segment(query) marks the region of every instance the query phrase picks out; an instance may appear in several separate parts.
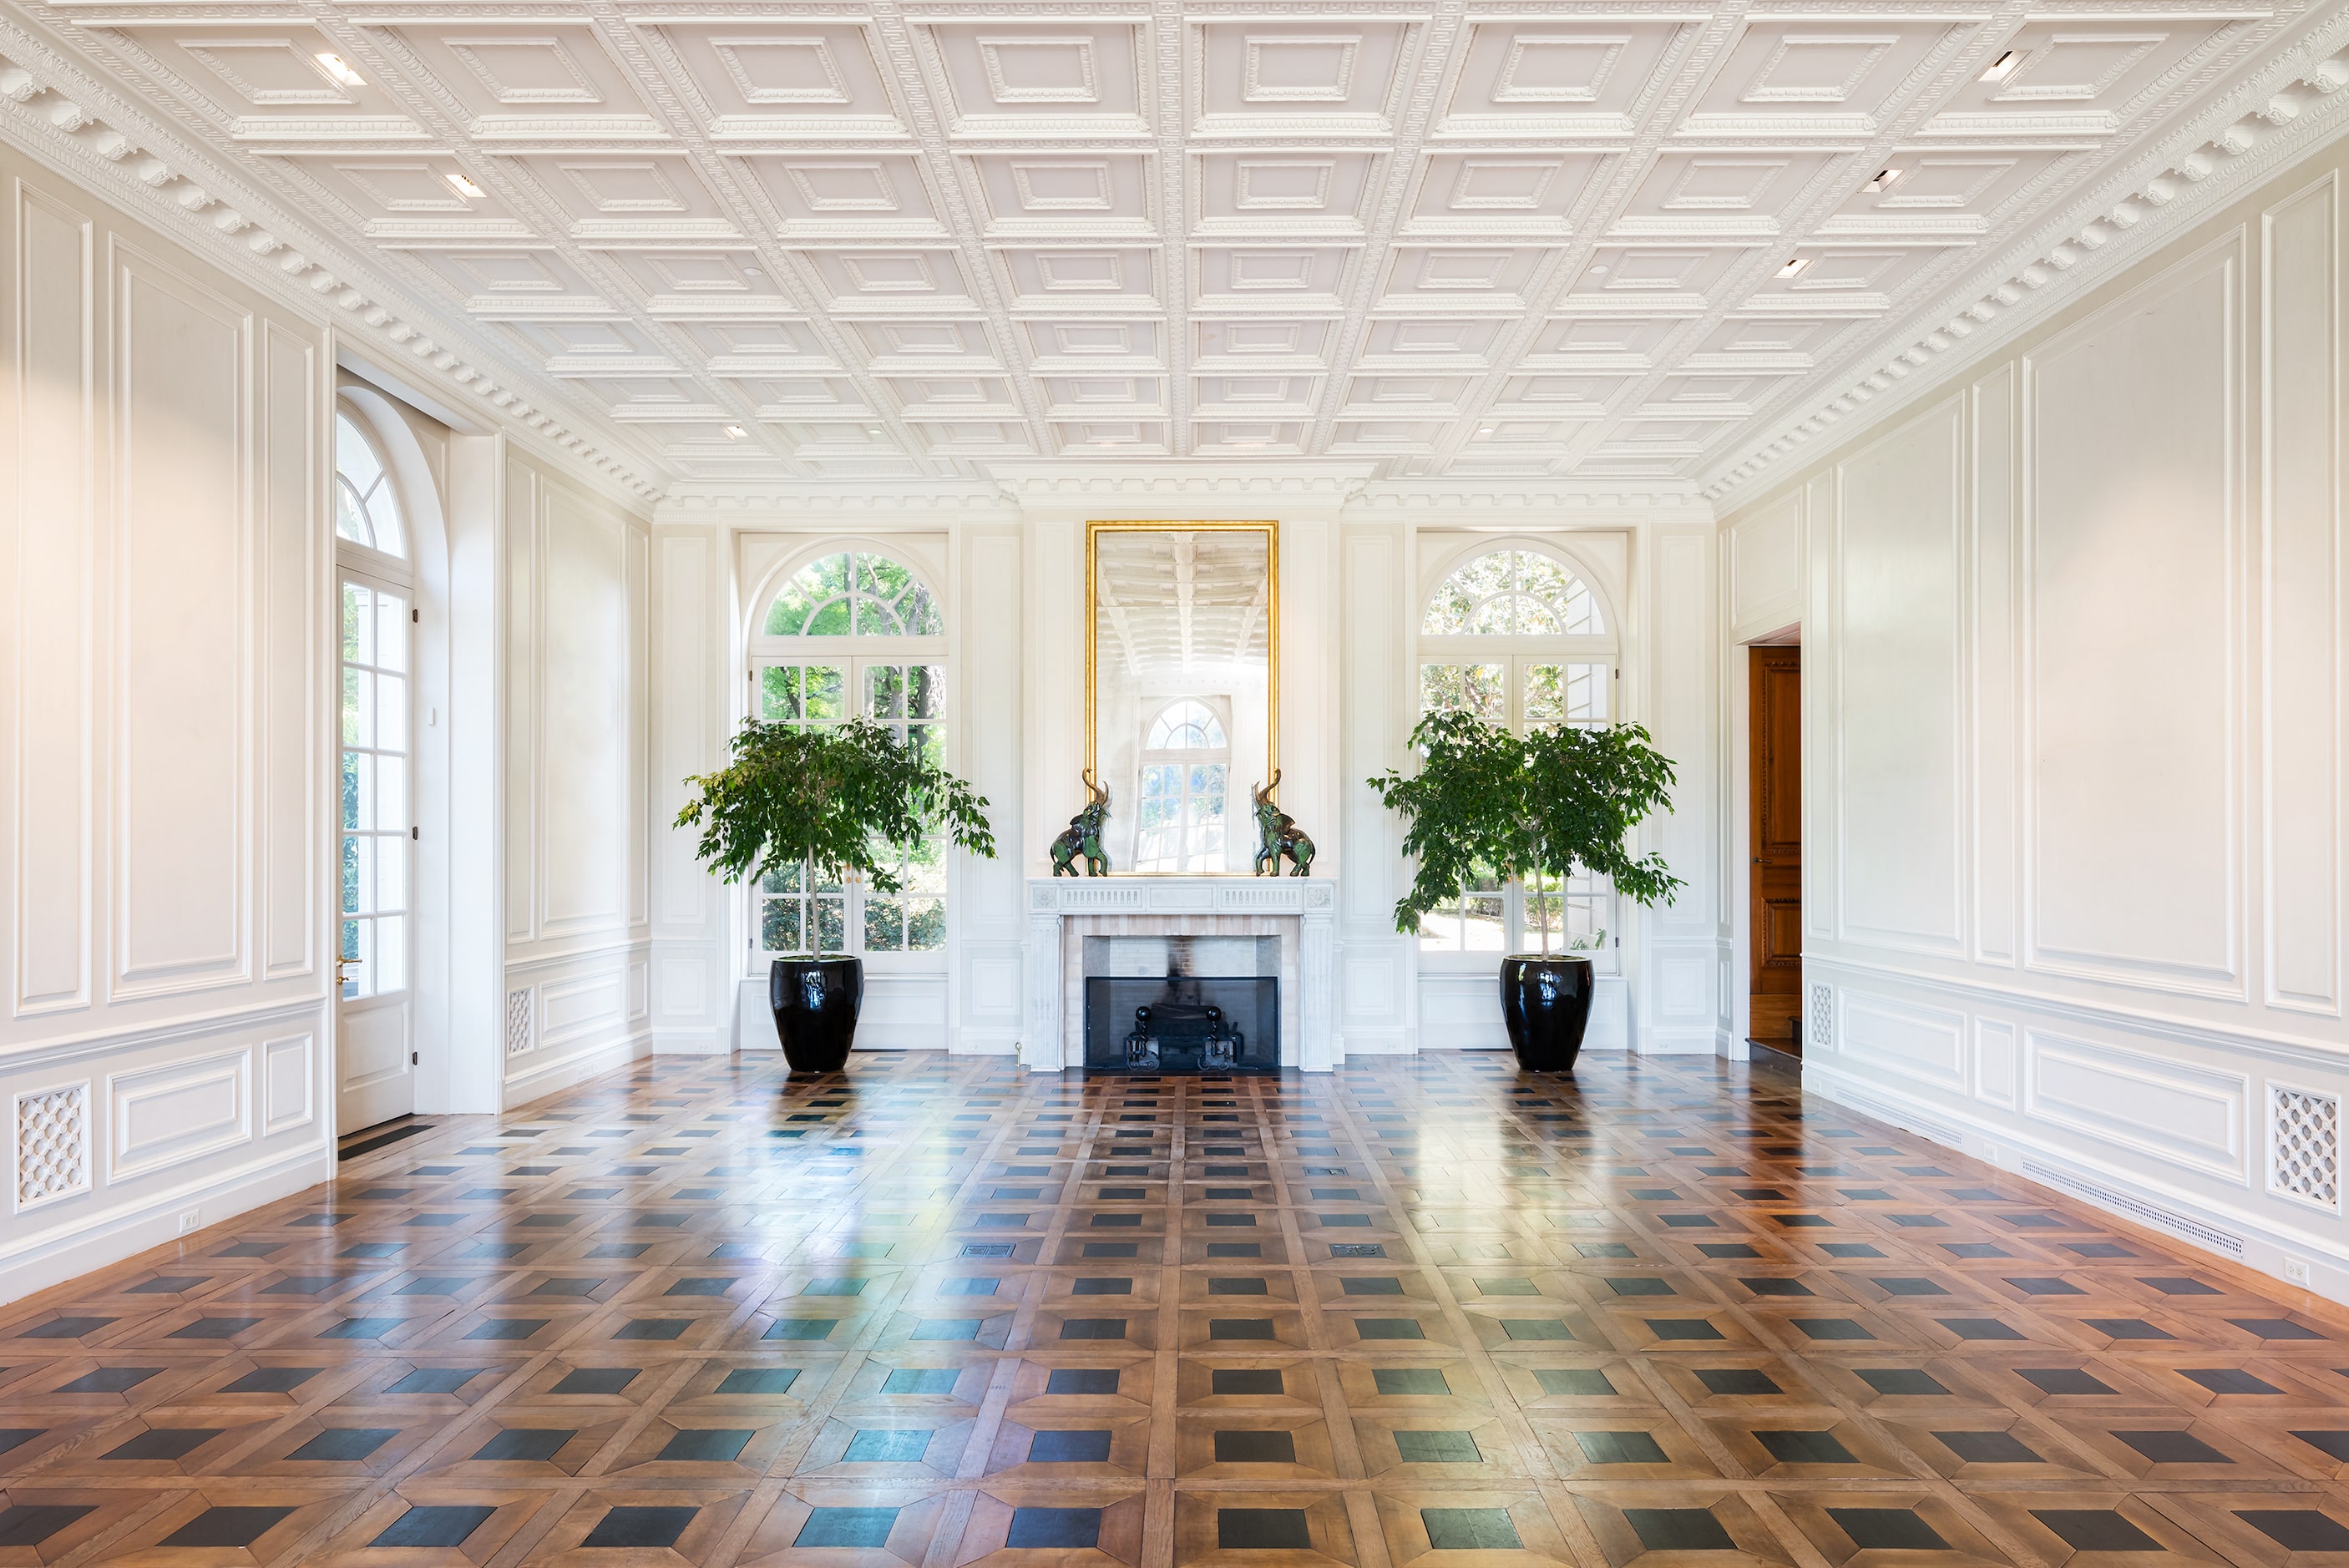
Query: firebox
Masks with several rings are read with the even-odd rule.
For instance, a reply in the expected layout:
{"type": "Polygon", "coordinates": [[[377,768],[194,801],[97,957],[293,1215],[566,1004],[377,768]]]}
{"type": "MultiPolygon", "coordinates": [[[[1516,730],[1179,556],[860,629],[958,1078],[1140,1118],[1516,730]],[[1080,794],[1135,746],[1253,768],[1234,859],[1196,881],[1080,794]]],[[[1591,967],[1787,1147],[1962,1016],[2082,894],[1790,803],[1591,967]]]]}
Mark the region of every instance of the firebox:
{"type": "Polygon", "coordinates": [[[1150,977],[1094,975],[1085,979],[1084,1064],[1088,1071],[1179,1076],[1231,1072],[1278,1072],[1280,1057],[1278,979],[1268,976],[1198,976],[1184,975],[1150,977]]]}

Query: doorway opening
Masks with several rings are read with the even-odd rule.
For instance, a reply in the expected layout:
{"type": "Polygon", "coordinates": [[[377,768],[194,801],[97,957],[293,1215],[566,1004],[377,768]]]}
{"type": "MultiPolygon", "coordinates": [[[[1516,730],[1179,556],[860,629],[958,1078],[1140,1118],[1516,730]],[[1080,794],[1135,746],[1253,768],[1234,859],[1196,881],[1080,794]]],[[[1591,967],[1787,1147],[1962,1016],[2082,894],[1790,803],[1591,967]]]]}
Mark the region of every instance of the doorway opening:
{"type": "Polygon", "coordinates": [[[1749,1042],[1799,1058],[1801,1054],[1802,972],[1801,649],[1798,644],[1755,645],[1748,649],[1749,786],[1749,1042]]]}

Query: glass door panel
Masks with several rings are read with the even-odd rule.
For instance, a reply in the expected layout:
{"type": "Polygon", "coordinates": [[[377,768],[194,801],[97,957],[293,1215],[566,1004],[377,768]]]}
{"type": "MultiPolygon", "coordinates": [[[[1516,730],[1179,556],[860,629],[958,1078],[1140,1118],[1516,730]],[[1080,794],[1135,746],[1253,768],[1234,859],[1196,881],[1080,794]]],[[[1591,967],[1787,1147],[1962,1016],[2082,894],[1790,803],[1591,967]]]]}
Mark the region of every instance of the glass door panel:
{"type": "Polygon", "coordinates": [[[347,1131],[412,1111],[411,974],[412,885],[410,593],[404,588],[347,572],[340,578],[339,906],[336,967],[340,1021],[338,1059],[339,1125],[347,1131]]]}

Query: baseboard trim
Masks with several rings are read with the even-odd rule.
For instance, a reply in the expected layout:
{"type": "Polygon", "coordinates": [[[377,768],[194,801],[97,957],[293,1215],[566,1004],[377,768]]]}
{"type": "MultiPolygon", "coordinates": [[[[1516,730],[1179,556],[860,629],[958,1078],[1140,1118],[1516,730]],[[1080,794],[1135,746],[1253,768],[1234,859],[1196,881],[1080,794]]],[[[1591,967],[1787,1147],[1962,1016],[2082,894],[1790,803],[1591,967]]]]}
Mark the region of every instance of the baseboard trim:
{"type": "Polygon", "coordinates": [[[650,1035],[636,1033],[543,1063],[534,1064],[521,1072],[511,1072],[505,1080],[504,1109],[511,1110],[652,1055],[650,1035]]]}
{"type": "Polygon", "coordinates": [[[2336,1305],[2349,1305],[2349,1255],[2325,1240],[2281,1228],[2248,1214],[2081,1157],[2014,1127],[1981,1123],[1959,1107],[1912,1108],[1899,1093],[1872,1080],[1854,1079],[1818,1061],[1804,1061],[1803,1088],[1855,1112],[1908,1130],[2141,1228],[2182,1243],[2214,1259],[2260,1274],[2287,1293],[2302,1290],[2336,1305]]]}
{"type": "Polygon", "coordinates": [[[187,1181],[94,1217],[78,1218],[0,1250],[0,1302],[11,1302],[156,1248],[180,1243],[181,1251],[223,1239],[218,1233],[253,1209],[332,1181],[336,1174],[335,1150],[322,1143],[254,1161],[215,1177],[187,1181]],[[197,1231],[181,1233],[177,1217],[191,1207],[212,1212],[212,1222],[197,1231]]]}

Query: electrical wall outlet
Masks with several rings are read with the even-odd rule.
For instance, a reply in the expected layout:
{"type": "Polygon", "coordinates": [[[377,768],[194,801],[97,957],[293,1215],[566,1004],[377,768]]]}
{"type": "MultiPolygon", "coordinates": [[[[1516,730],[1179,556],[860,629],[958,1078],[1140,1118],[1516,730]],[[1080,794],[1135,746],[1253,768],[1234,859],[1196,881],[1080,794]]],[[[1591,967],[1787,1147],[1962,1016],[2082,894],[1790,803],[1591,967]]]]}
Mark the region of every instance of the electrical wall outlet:
{"type": "Polygon", "coordinates": [[[2288,1283],[2308,1287],[2312,1283],[2312,1265],[2308,1260],[2286,1254],[2283,1261],[2283,1276],[2288,1283]]]}
{"type": "Polygon", "coordinates": [[[183,1234],[198,1229],[200,1225],[200,1210],[191,1209],[179,1213],[178,1222],[178,1232],[183,1234]]]}

